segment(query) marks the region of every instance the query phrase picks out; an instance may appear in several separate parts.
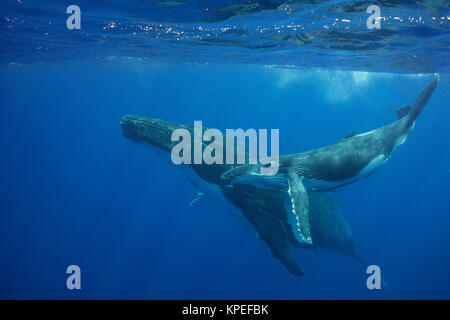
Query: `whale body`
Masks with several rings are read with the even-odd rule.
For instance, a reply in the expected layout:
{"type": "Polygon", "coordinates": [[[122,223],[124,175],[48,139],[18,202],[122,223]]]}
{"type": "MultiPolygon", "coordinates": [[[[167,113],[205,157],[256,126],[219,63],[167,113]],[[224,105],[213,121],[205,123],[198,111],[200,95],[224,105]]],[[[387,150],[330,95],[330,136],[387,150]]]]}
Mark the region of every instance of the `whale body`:
{"type": "Polygon", "coordinates": [[[262,164],[248,164],[230,169],[221,176],[225,183],[232,186],[240,184],[252,185],[258,188],[269,190],[284,190],[290,197],[292,205],[292,213],[295,219],[291,225],[297,238],[304,242],[312,244],[310,228],[308,193],[330,191],[344,186],[371,175],[390,159],[394,151],[405,142],[408,136],[414,128],[416,119],[423,109],[436,87],[440,76],[436,75],[434,80],[429,83],[421,92],[412,107],[406,106],[397,109],[398,120],[388,125],[360,134],[352,134],[331,145],[304,152],[280,156],[279,161],[279,169],[277,175],[261,175],[260,170],[262,164]]]}

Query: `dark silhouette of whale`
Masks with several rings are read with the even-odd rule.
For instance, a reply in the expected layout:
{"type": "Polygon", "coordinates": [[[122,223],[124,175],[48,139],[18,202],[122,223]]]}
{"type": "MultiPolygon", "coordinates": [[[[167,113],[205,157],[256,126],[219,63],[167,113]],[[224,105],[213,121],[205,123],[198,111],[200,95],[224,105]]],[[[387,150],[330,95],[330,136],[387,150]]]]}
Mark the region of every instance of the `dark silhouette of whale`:
{"type": "MultiPolygon", "coordinates": [[[[352,134],[333,145],[303,153],[281,156],[279,160],[280,167],[277,176],[265,176],[260,174],[261,165],[201,164],[183,165],[190,168],[190,174],[216,193],[224,195],[227,200],[239,209],[256,230],[259,238],[268,245],[273,255],[294,275],[300,276],[304,273],[293,257],[291,246],[302,248],[324,248],[354,257],[364,264],[355,251],[355,246],[350,229],[338,206],[337,202],[329,191],[355,181],[372,173],[387,160],[395,149],[404,142],[414,126],[414,122],[436,87],[438,81],[437,77],[424,89],[412,107],[403,107],[397,110],[399,120],[387,126],[359,135],[352,134]]],[[[193,135],[193,126],[180,124],[153,118],[131,115],[125,115],[120,122],[124,136],[133,141],[157,148],[169,153],[178,142],[171,141],[172,132],[177,129],[186,129],[193,135]]]]}

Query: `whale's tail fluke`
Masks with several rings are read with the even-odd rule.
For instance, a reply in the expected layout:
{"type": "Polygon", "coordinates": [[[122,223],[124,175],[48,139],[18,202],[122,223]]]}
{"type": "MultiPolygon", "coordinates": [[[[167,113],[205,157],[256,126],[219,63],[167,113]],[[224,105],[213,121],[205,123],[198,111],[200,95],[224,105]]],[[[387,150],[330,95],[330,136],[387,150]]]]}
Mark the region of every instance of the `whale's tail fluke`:
{"type": "Polygon", "coordinates": [[[436,87],[439,80],[439,74],[436,74],[435,79],[426,86],[422,91],[414,103],[412,107],[407,116],[408,120],[406,126],[408,127],[412,125],[415,120],[421,112],[425,106],[430,97],[434,91],[436,87]]]}

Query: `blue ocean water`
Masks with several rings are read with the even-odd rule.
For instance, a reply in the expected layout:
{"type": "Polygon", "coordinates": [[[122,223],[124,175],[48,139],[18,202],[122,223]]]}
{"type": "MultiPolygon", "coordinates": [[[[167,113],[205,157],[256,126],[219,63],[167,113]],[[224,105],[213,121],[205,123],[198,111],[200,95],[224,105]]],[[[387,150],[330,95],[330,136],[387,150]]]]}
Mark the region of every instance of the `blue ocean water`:
{"type": "Polygon", "coordinates": [[[235,1],[135,1],[79,1],[83,19],[82,30],[67,31],[65,9],[71,2],[25,1],[4,1],[0,6],[0,91],[1,95],[0,136],[1,159],[0,164],[0,299],[345,299],[450,299],[450,200],[448,196],[450,184],[448,24],[448,5],[417,2],[395,5],[380,1],[381,8],[405,20],[388,19],[378,36],[363,30],[367,14],[356,5],[345,8],[342,1],[301,3],[276,1],[243,2],[235,1]],[[201,119],[205,126],[219,128],[280,128],[280,154],[298,152],[331,144],[354,131],[361,133],[396,121],[395,108],[413,103],[420,91],[434,76],[432,72],[440,72],[440,81],[408,140],[376,174],[333,193],[351,228],[359,255],[369,263],[379,265],[392,292],[366,289],[367,272],[356,260],[330,251],[291,249],[306,274],[301,278],[292,277],[278,260],[273,260],[265,242],[257,240],[255,231],[242,223],[239,210],[222,209],[216,202],[206,199],[190,204],[198,192],[182,173],[153,150],[123,138],[119,120],[124,114],[139,114],[187,124],[201,119]],[[82,290],[66,289],[66,267],[73,264],[81,266],[82,290]],[[322,25],[347,15],[357,18],[352,30],[336,29],[325,33],[322,25]],[[304,24],[312,18],[321,28],[279,32],[268,27],[304,24]],[[205,29],[226,30],[212,38],[205,29]],[[178,41],[181,31],[190,34],[178,41]],[[323,13],[311,16],[311,11],[323,13]]]}

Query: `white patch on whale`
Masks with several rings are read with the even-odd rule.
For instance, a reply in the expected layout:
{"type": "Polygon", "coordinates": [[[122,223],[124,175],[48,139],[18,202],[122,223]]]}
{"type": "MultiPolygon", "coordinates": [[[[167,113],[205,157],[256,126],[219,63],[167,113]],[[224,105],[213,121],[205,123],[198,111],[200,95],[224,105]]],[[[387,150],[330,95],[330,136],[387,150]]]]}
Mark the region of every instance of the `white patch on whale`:
{"type": "Polygon", "coordinates": [[[349,179],[342,180],[336,181],[329,181],[317,179],[305,179],[303,180],[306,187],[311,191],[321,191],[333,189],[337,188],[341,186],[349,184],[358,180],[362,178],[366,177],[375,171],[387,161],[388,159],[384,154],[380,154],[372,159],[357,175],[349,179]]]}
{"type": "Polygon", "coordinates": [[[238,184],[251,185],[259,189],[265,190],[276,191],[286,191],[288,187],[286,178],[283,174],[269,175],[263,175],[256,173],[249,173],[247,174],[239,175],[233,179],[230,183],[231,185],[238,184]]]}
{"type": "Polygon", "coordinates": [[[363,133],[357,135],[354,137],[359,137],[369,135],[375,132],[377,130],[376,129],[363,133]]]}
{"type": "Polygon", "coordinates": [[[401,145],[404,144],[405,140],[406,142],[407,136],[405,133],[404,135],[400,136],[397,140],[395,145],[395,149],[396,148],[401,145]]]}
{"type": "Polygon", "coordinates": [[[415,123],[414,121],[412,124],[405,134],[402,135],[398,138],[392,151],[391,154],[395,152],[397,148],[406,142],[407,138],[413,129],[414,129],[415,123]]]}
{"type": "Polygon", "coordinates": [[[372,159],[360,172],[359,171],[358,178],[366,177],[375,171],[387,161],[388,159],[384,154],[380,154],[372,159]]]}

